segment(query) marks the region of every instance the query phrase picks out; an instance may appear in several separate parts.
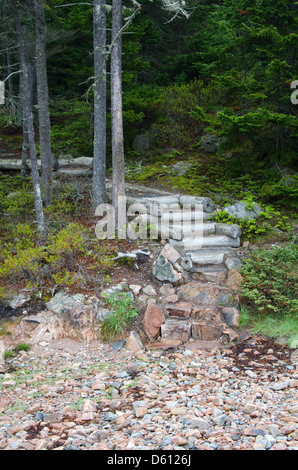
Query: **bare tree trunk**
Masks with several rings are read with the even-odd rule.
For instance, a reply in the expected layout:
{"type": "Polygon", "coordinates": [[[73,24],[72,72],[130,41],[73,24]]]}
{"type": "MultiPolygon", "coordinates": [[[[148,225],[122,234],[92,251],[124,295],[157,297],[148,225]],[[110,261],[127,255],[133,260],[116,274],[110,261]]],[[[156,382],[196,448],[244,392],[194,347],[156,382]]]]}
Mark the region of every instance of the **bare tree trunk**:
{"type": "Polygon", "coordinates": [[[9,98],[12,99],[14,98],[14,87],[12,75],[11,75],[13,71],[12,68],[11,59],[11,55],[10,53],[6,53],[7,72],[7,73],[10,77],[8,80],[8,86],[9,94],[9,98]]]}
{"type": "Polygon", "coordinates": [[[36,33],[35,42],[36,40],[36,68],[37,88],[38,106],[39,132],[40,150],[42,171],[41,178],[42,193],[45,206],[49,205],[51,201],[53,180],[52,172],[53,166],[53,161],[51,145],[51,130],[49,110],[48,82],[47,75],[46,48],[46,30],[44,8],[41,0],[34,0],[35,23],[36,33]]]}
{"type": "Polygon", "coordinates": [[[93,0],[93,32],[94,54],[94,130],[93,175],[93,204],[94,208],[105,202],[106,198],[106,58],[105,54],[106,46],[106,13],[105,0],[93,0]]]}
{"type": "Polygon", "coordinates": [[[11,0],[18,39],[20,63],[20,68],[22,71],[23,78],[24,102],[27,124],[28,140],[31,162],[31,168],[33,185],[35,206],[38,231],[45,232],[45,223],[40,186],[39,181],[39,176],[35,143],[34,127],[32,111],[30,87],[28,72],[25,56],[25,51],[24,42],[18,10],[16,4],[16,0],[11,0]]]}
{"type": "Polygon", "coordinates": [[[111,104],[112,126],[112,154],[113,174],[112,178],[113,182],[112,195],[112,203],[117,215],[117,211],[119,198],[125,196],[125,174],[124,151],[123,123],[122,106],[122,35],[119,34],[122,27],[122,0],[113,0],[112,36],[111,69],[111,104]]]}
{"type": "Polygon", "coordinates": [[[21,175],[24,179],[27,175],[27,160],[28,140],[28,134],[25,116],[25,112],[24,111],[23,126],[23,134],[22,153],[22,158],[21,175]]]}
{"type": "MultiPolygon", "coordinates": [[[[27,175],[27,161],[28,139],[28,134],[26,118],[25,102],[25,98],[24,79],[22,72],[20,75],[19,84],[19,93],[20,101],[21,103],[20,108],[22,111],[22,119],[23,133],[22,154],[22,158],[21,175],[24,179],[27,175]]],[[[30,89],[30,95],[32,101],[31,91],[30,89]]]]}

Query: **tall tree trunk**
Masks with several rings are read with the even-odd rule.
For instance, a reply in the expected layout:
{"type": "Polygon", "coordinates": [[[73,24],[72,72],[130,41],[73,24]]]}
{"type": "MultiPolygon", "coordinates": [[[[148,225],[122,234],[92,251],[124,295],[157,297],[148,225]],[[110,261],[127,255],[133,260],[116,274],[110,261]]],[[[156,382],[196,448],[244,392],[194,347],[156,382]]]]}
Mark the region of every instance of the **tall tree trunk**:
{"type": "Polygon", "coordinates": [[[121,197],[125,197],[125,174],[124,151],[123,125],[122,104],[122,36],[120,32],[122,27],[122,0],[113,0],[112,31],[111,73],[111,104],[112,126],[112,156],[113,174],[112,203],[118,216],[118,203],[121,197]]]}
{"type": "Polygon", "coordinates": [[[40,150],[42,171],[41,176],[41,182],[44,204],[47,206],[51,203],[53,179],[52,173],[53,167],[53,161],[51,145],[51,130],[49,108],[48,83],[47,74],[46,47],[46,30],[44,8],[41,0],[34,0],[35,23],[36,33],[35,41],[36,43],[36,70],[37,88],[38,106],[39,132],[40,150]]]}
{"type": "Polygon", "coordinates": [[[14,88],[13,79],[11,75],[13,71],[12,68],[11,59],[11,55],[10,53],[6,53],[7,72],[7,75],[11,77],[8,80],[8,84],[9,98],[12,100],[14,97],[14,88]]]}
{"type": "Polygon", "coordinates": [[[21,24],[18,11],[16,4],[16,0],[11,0],[14,17],[18,39],[19,54],[20,60],[20,68],[22,72],[24,96],[24,102],[27,124],[28,140],[31,162],[31,169],[33,185],[36,216],[38,230],[41,232],[45,232],[45,224],[42,200],[39,180],[39,176],[35,143],[34,127],[32,110],[29,78],[25,55],[24,39],[23,38],[21,24]]]}
{"type": "Polygon", "coordinates": [[[93,168],[93,204],[94,208],[105,202],[106,198],[106,58],[105,54],[106,46],[106,13],[105,0],[93,0],[93,32],[94,54],[94,135],[93,168]]]}
{"type": "MultiPolygon", "coordinates": [[[[25,98],[24,78],[22,73],[20,74],[19,85],[19,93],[20,101],[21,103],[20,108],[22,111],[22,121],[23,133],[22,154],[22,158],[21,175],[24,179],[27,175],[27,169],[28,171],[27,162],[28,139],[27,123],[26,121],[25,98]]],[[[30,91],[30,96],[32,100],[31,90],[30,91]]]]}

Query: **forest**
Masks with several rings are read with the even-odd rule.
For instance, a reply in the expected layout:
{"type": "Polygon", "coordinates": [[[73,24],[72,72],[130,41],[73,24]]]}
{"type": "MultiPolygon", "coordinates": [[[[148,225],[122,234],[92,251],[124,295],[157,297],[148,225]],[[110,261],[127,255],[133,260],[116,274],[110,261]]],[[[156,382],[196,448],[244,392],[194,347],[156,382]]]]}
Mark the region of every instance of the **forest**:
{"type": "Polygon", "coordinates": [[[118,198],[125,195],[125,183],[135,184],[188,194],[211,197],[218,208],[217,221],[241,225],[243,243],[259,248],[243,269],[247,280],[243,287],[243,319],[245,314],[286,319],[288,331],[297,336],[297,209],[298,205],[297,138],[298,73],[297,64],[297,2],[293,0],[92,0],[83,3],[73,0],[3,0],[0,12],[0,79],[6,91],[0,110],[0,296],[2,300],[22,288],[31,288],[48,292],[54,285],[91,290],[97,282],[106,283],[112,269],[109,253],[117,251],[115,244],[99,243],[90,235],[96,206],[110,200],[116,209],[118,198]],[[59,161],[82,158],[94,160],[88,187],[84,177],[71,184],[67,178],[56,177],[59,161]],[[236,220],[221,209],[236,201],[246,201],[247,207],[257,202],[263,209],[260,218],[252,220],[236,220]],[[6,171],[5,161],[9,156],[20,160],[19,171],[6,171]],[[107,187],[107,181],[112,181],[111,192],[107,187]]]}

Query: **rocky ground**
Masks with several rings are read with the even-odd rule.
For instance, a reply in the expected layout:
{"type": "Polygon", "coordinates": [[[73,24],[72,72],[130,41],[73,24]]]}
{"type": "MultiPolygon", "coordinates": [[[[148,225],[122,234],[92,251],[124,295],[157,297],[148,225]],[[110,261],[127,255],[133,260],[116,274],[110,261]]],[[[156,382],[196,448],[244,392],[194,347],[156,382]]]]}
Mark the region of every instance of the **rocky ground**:
{"type": "Polygon", "coordinates": [[[123,342],[108,343],[94,342],[88,345],[68,339],[39,344],[6,360],[5,374],[0,374],[0,449],[9,450],[170,450],[298,450],[298,371],[297,352],[270,342],[265,337],[249,336],[233,346],[224,348],[208,346],[193,340],[174,349],[144,349],[134,354],[125,347],[123,342]]]}

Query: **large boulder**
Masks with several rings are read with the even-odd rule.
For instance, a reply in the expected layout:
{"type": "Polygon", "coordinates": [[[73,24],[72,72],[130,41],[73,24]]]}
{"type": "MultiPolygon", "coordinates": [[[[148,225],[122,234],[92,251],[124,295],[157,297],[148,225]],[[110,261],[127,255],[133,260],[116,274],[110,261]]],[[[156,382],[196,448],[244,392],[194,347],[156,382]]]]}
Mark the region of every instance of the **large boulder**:
{"type": "Polygon", "coordinates": [[[231,205],[225,208],[224,207],[224,211],[228,213],[229,215],[237,218],[242,220],[251,219],[257,218],[259,215],[263,210],[257,203],[253,203],[252,208],[247,208],[247,204],[244,200],[239,202],[231,205]]]}
{"type": "Polygon", "coordinates": [[[16,327],[12,334],[14,342],[26,342],[29,344],[37,344],[41,342],[48,342],[64,338],[70,338],[79,341],[93,341],[98,339],[100,330],[100,322],[97,317],[101,307],[99,299],[95,296],[88,299],[82,294],[71,295],[62,292],[55,295],[46,305],[48,310],[42,311],[35,315],[25,316],[16,327]]]}
{"type": "Polygon", "coordinates": [[[154,262],[152,266],[152,273],[157,280],[162,281],[167,281],[173,283],[179,282],[182,278],[182,273],[175,269],[176,263],[180,259],[180,255],[173,247],[168,244],[166,244],[158,257],[154,262]]]}
{"type": "Polygon", "coordinates": [[[161,327],[165,320],[164,314],[161,308],[158,306],[154,304],[149,304],[145,312],[144,319],[143,324],[144,322],[144,330],[150,340],[154,340],[160,335],[161,327]]]}
{"type": "Polygon", "coordinates": [[[177,295],[181,301],[190,302],[198,306],[230,306],[231,301],[230,296],[230,292],[228,288],[219,286],[214,287],[214,286],[204,283],[193,281],[183,285],[179,290],[177,295]]]}
{"type": "Polygon", "coordinates": [[[221,141],[220,137],[218,135],[210,133],[207,133],[202,137],[201,142],[202,146],[205,152],[214,154],[218,151],[221,141]]]}
{"type": "Polygon", "coordinates": [[[173,268],[173,265],[163,256],[161,254],[153,264],[152,269],[153,276],[160,281],[167,281],[172,283],[176,283],[180,281],[183,275],[173,268]]]}
{"type": "Polygon", "coordinates": [[[173,164],[172,170],[180,176],[184,176],[187,174],[191,167],[191,162],[185,161],[179,161],[181,162],[177,162],[174,166],[173,164]]]}

